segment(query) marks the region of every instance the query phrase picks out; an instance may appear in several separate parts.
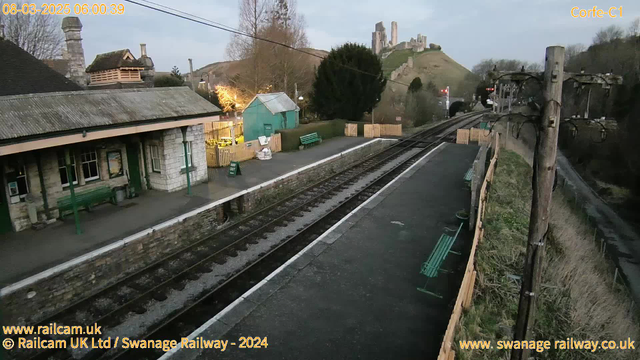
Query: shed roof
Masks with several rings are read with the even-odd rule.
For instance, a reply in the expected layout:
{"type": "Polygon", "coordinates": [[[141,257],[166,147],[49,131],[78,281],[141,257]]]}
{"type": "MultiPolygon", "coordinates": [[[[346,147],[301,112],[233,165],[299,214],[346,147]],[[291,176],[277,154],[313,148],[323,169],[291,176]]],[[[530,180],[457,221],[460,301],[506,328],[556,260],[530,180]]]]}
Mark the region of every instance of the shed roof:
{"type": "Polygon", "coordinates": [[[147,123],[205,116],[217,114],[222,111],[186,87],[168,87],[166,88],[99,90],[91,90],[8,96],[0,97],[0,138],[0,142],[9,142],[22,139],[82,130],[115,127],[123,127],[147,123]]]}
{"type": "Polygon", "coordinates": [[[298,111],[299,107],[283,92],[276,93],[262,94],[257,94],[249,103],[248,108],[256,99],[259,101],[273,114],[290,111],[298,111]]]}
{"type": "Polygon", "coordinates": [[[115,69],[123,67],[144,67],[143,63],[133,57],[129,49],[124,49],[106,53],[98,54],[92,63],[86,68],[86,72],[96,72],[98,71],[115,69]],[[125,59],[126,54],[131,54],[134,60],[125,59]]]}
{"type": "Polygon", "coordinates": [[[81,90],[82,88],[75,83],[57,72],[24,50],[7,39],[0,38],[0,96],[34,93],[81,90]]]}

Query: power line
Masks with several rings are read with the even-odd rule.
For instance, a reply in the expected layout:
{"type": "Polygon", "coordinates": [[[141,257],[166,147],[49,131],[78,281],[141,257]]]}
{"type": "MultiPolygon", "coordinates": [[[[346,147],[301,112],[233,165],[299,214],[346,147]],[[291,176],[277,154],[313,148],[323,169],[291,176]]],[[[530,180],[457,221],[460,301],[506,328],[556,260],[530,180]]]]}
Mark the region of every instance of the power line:
{"type": "MultiPolygon", "coordinates": [[[[216,22],[185,12],[163,5],[146,0],[141,0],[156,6],[146,4],[133,0],[124,0],[127,2],[134,4],[156,11],[190,21],[242,36],[248,37],[280,46],[311,56],[324,60],[325,57],[282,43],[266,38],[264,38],[245,33],[238,29],[216,22]],[[156,7],[157,6],[163,7],[164,9],[156,7]]],[[[361,70],[338,62],[334,62],[338,65],[350,70],[354,71],[377,78],[378,75],[361,70]]],[[[410,85],[395,80],[385,79],[389,82],[408,87],[410,85]]],[[[327,58],[328,62],[333,60],[327,58]]]]}

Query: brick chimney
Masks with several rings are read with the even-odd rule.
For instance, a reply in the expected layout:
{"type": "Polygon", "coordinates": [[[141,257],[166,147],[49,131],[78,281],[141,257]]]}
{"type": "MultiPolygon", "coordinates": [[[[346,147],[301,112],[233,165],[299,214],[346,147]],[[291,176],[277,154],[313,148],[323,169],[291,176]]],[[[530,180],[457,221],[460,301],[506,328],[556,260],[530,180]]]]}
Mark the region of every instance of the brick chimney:
{"type": "Polygon", "coordinates": [[[65,38],[67,50],[64,54],[64,58],[68,61],[68,64],[70,79],[85,89],[87,85],[87,75],[85,71],[85,61],[81,35],[82,25],[78,17],[65,17],[62,22],[62,29],[65,35],[65,38]]]}

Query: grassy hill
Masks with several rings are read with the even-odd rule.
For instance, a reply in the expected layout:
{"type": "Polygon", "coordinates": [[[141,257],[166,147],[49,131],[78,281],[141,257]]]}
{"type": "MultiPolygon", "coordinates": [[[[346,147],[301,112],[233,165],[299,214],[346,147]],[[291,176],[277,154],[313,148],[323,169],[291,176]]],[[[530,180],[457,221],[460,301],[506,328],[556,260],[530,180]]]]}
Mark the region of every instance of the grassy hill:
{"type": "MultiPolygon", "coordinates": [[[[389,76],[391,72],[404,63],[410,56],[414,55],[414,65],[413,69],[409,69],[395,80],[404,83],[409,84],[414,78],[419,76],[424,84],[432,81],[440,89],[450,86],[452,96],[458,92],[457,88],[466,75],[471,72],[443,52],[436,50],[426,50],[420,53],[414,53],[410,50],[402,50],[396,51],[383,60],[383,69],[385,76],[389,76]]],[[[406,91],[406,87],[393,83],[389,83],[387,88],[393,88],[393,91],[406,91]]]]}
{"type": "MultiPolygon", "coordinates": [[[[231,78],[248,66],[243,64],[244,60],[240,60],[236,61],[225,61],[212,63],[194,71],[195,74],[209,73],[220,79],[225,80],[231,78]]],[[[301,59],[308,62],[310,66],[318,66],[322,59],[317,57],[303,54],[301,59]]],[[[324,57],[329,54],[327,51],[310,48],[305,48],[304,51],[319,56],[324,57]]]]}

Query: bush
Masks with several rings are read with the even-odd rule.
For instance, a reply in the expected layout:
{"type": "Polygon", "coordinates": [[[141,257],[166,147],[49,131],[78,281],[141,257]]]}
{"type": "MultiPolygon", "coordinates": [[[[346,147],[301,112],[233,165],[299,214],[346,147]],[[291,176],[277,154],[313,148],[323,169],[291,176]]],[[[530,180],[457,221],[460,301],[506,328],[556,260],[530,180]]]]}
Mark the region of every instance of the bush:
{"type": "Polygon", "coordinates": [[[309,124],[301,124],[298,128],[290,129],[276,130],[276,133],[281,134],[282,147],[282,151],[290,151],[297,150],[300,144],[300,137],[311,133],[316,132],[323,140],[338,136],[344,136],[345,120],[331,120],[329,121],[314,122],[309,124]]]}

